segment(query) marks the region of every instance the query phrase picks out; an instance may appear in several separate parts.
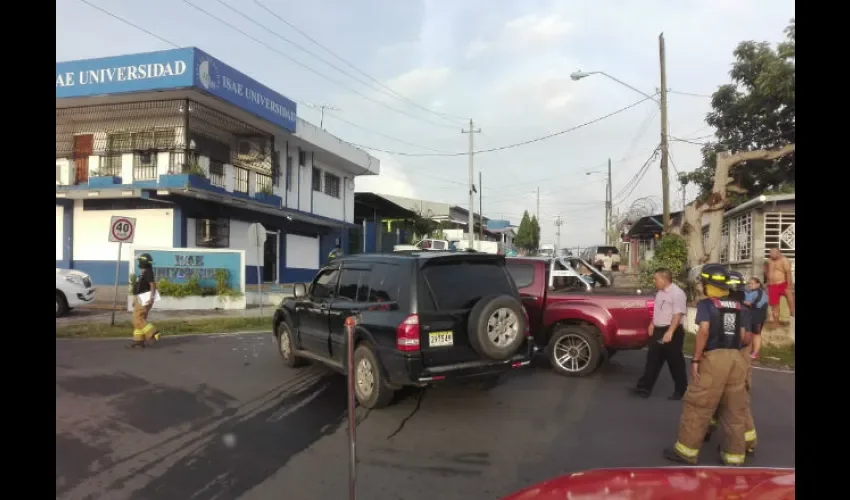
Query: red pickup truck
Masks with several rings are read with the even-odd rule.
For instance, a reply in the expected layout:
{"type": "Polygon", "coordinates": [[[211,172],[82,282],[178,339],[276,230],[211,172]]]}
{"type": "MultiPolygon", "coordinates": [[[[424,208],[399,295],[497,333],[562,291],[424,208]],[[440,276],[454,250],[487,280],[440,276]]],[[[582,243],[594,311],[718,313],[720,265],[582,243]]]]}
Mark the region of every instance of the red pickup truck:
{"type": "Polygon", "coordinates": [[[507,267],[515,282],[529,317],[531,333],[539,347],[544,350],[553,368],[559,373],[570,376],[585,376],[592,373],[618,350],[641,349],[647,345],[649,338],[648,326],[651,318],[654,304],[653,296],[639,290],[610,290],[610,280],[593,266],[576,257],[553,258],[507,258],[507,267]]]}

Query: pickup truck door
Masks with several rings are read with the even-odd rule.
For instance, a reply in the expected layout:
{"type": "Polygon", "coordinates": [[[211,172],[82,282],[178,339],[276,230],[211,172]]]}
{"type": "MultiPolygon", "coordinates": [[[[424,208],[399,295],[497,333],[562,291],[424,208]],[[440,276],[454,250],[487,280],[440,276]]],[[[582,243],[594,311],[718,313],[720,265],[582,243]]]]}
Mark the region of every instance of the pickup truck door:
{"type": "Polygon", "coordinates": [[[345,327],[345,320],[350,316],[356,315],[366,307],[371,266],[360,263],[347,263],[342,267],[339,283],[338,293],[331,303],[329,311],[329,328],[331,356],[333,360],[341,365],[345,365],[347,352],[346,348],[347,342],[345,327]]]}
{"type": "Polygon", "coordinates": [[[328,339],[330,331],[329,309],[337,293],[338,280],[339,276],[339,266],[330,266],[321,270],[314,279],[309,288],[306,300],[297,304],[296,309],[299,319],[299,332],[302,348],[314,354],[326,357],[330,356],[328,339]]]}

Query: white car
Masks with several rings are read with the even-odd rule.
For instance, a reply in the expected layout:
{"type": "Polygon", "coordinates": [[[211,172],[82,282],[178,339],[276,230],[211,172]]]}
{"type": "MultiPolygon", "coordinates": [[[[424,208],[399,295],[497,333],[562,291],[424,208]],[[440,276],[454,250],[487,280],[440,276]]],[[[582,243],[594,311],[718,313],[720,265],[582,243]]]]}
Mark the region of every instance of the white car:
{"type": "Polygon", "coordinates": [[[56,268],[56,318],[64,316],[70,309],[93,302],[95,297],[95,292],[89,275],[79,271],[67,269],[56,268]]]}

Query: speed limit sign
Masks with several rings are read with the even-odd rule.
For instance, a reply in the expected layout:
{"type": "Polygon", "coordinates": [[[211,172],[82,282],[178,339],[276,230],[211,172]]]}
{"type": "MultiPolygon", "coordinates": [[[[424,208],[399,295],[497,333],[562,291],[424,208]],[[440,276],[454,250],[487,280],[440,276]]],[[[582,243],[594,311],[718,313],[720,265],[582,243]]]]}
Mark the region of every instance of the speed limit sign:
{"type": "Polygon", "coordinates": [[[119,216],[112,216],[110,225],[109,240],[111,242],[126,243],[132,243],[134,238],[136,219],[134,218],[119,216]]]}

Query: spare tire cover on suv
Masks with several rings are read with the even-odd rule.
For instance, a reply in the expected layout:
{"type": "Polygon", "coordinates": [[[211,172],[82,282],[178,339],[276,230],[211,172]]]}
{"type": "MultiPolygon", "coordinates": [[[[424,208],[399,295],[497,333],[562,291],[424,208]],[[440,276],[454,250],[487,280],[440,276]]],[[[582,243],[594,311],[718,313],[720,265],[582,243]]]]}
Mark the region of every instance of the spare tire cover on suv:
{"type": "Polygon", "coordinates": [[[499,361],[507,359],[514,355],[523,344],[526,327],[526,319],[523,307],[520,301],[509,295],[493,295],[484,297],[478,301],[469,314],[468,325],[468,336],[471,346],[481,355],[490,359],[499,361]]]}

